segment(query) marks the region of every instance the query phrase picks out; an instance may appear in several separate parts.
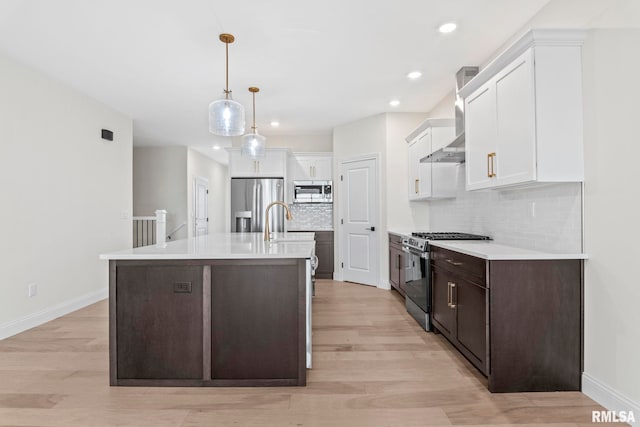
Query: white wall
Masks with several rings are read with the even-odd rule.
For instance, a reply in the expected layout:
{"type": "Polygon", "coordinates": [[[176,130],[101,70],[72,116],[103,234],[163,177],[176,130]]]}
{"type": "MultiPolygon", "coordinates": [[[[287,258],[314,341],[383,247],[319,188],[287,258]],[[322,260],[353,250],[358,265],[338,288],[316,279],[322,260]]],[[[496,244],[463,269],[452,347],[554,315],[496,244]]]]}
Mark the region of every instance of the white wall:
{"type": "Polygon", "coordinates": [[[130,216],[132,209],[131,171],[132,163],[132,120],[91,98],[5,56],[0,54],[0,170],[1,201],[0,276],[2,281],[0,303],[0,339],[106,297],[108,282],[108,263],[97,258],[100,253],[131,247],[132,241],[130,216]],[[105,144],[100,137],[102,127],[114,131],[114,142],[105,144]],[[27,298],[27,286],[30,282],[38,285],[38,295],[32,298],[27,298]]]}
{"type": "Polygon", "coordinates": [[[341,252],[340,213],[341,197],[339,179],[341,164],[345,160],[374,154],[378,154],[379,222],[376,227],[379,232],[379,287],[388,289],[388,230],[420,230],[428,228],[428,205],[423,202],[409,202],[407,195],[407,144],[404,138],[415,129],[428,115],[421,113],[385,113],[365,118],[334,129],[333,140],[334,182],[339,184],[334,187],[335,264],[339,279],[341,252]]]}
{"type": "MultiPolygon", "coordinates": [[[[429,216],[428,203],[421,201],[409,202],[407,189],[408,175],[407,161],[408,157],[408,144],[404,138],[415,130],[428,116],[424,113],[387,113],[386,118],[386,165],[387,173],[385,182],[387,222],[387,230],[404,231],[410,231],[427,230],[429,223],[429,216]]],[[[385,247],[388,246],[388,236],[385,229],[383,238],[385,247]]]]}
{"type": "Polygon", "coordinates": [[[207,179],[209,192],[208,199],[209,233],[219,232],[223,232],[228,229],[229,220],[228,222],[229,211],[227,202],[227,195],[229,186],[228,167],[217,162],[192,149],[188,149],[187,158],[187,201],[189,224],[189,236],[193,235],[194,212],[193,199],[193,185],[195,177],[201,177],[207,179]]]}
{"type": "Polygon", "coordinates": [[[637,122],[640,87],[630,77],[640,66],[638,51],[640,44],[640,29],[630,30],[604,30],[592,31],[583,49],[584,74],[585,154],[585,247],[590,259],[585,263],[585,380],[585,392],[612,409],[629,410],[630,403],[609,402],[599,386],[609,387],[616,394],[635,402],[635,419],[640,422],[640,365],[637,360],[640,353],[640,311],[638,307],[640,292],[637,263],[640,258],[638,219],[640,208],[638,185],[638,160],[640,156],[637,122]]]}
{"type": "MultiPolygon", "coordinates": [[[[331,152],[333,148],[333,136],[330,134],[313,134],[311,135],[270,135],[266,136],[267,140],[267,148],[287,148],[294,152],[331,152]]],[[[241,137],[234,137],[232,140],[232,147],[241,147],[241,137]]]]}
{"type": "MultiPolygon", "coordinates": [[[[135,216],[144,216],[153,215],[156,209],[167,209],[167,233],[169,233],[179,225],[188,222],[187,197],[188,186],[187,181],[187,147],[175,146],[173,147],[136,147],[133,151],[133,211],[135,216]]],[[[184,227],[173,236],[173,240],[187,237],[188,227],[184,227]]]]}
{"type": "MultiPolygon", "coordinates": [[[[334,254],[336,270],[336,276],[340,281],[342,272],[340,268],[342,256],[341,240],[342,236],[340,224],[341,212],[341,192],[340,177],[342,162],[349,159],[372,155],[378,155],[378,170],[379,206],[378,213],[380,236],[379,242],[378,265],[382,267],[388,263],[387,249],[382,242],[386,232],[386,189],[382,183],[386,182],[385,152],[386,148],[386,120],[385,113],[369,117],[335,128],[333,132],[333,161],[334,201],[334,254]]],[[[380,268],[380,283],[383,287],[389,281],[382,279],[389,274],[384,275],[384,269],[380,268]]]]}

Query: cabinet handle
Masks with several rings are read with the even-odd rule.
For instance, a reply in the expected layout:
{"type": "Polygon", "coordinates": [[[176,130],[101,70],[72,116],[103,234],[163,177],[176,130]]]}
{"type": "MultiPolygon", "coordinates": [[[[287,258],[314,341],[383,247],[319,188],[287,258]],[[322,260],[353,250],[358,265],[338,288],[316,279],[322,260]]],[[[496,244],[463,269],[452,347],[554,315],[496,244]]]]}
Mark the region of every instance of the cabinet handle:
{"type": "Polygon", "coordinates": [[[493,152],[487,155],[487,164],[488,176],[489,178],[496,177],[495,170],[495,166],[494,161],[496,154],[497,153],[493,152]]]}
{"type": "Polygon", "coordinates": [[[451,282],[447,282],[447,303],[448,307],[451,307],[451,282]]]}
{"type": "Polygon", "coordinates": [[[257,173],[260,173],[260,161],[258,160],[256,161],[257,169],[257,173]]]}
{"type": "Polygon", "coordinates": [[[415,188],[415,193],[418,194],[419,192],[419,179],[416,179],[415,182],[414,186],[415,188]]]}
{"type": "Polygon", "coordinates": [[[462,262],[457,262],[450,259],[445,259],[446,262],[455,266],[459,266],[463,264],[462,262]]]}
{"type": "Polygon", "coordinates": [[[491,153],[488,153],[487,156],[487,175],[490,179],[492,177],[491,170],[491,153]]]}
{"type": "Polygon", "coordinates": [[[455,283],[451,283],[451,301],[450,308],[455,308],[457,304],[457,297],[455,298],[456,300],[454,303],[454,291],[456,294],[455,289],[456,285],[455,283]]]}

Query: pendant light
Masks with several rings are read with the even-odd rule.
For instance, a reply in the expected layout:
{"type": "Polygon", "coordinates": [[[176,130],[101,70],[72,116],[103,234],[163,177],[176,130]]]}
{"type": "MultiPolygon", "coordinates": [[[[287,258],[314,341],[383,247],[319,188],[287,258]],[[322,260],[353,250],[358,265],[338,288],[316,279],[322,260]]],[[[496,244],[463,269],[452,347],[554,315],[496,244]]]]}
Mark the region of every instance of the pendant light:
{"type": "Polygon", "coordinates": [[[233,43],[235,39],[233,35],[224,33],[219,35],[219,39],[226,45],[226,85],[223,98],[212,102],[209,106],[209,131],[215,135],[226,136],[237,136],[244,134],[245,120],[244,109],[242,105],[231,98],[231,93],[228,82],[228,49],[229,43],[233,43]]]}
{"type": "Polygon", "coordinates": [[[242,140],[241,155],[248,156],[254,158],[263,157],[265,156],[266,138],[263,136],[258,134],[255,119],[255,95],[260,89],[256,87],[249,87],[248,90],[253,94],[253,120],[252,133],[250,133],[243,135],[242,140]]]}

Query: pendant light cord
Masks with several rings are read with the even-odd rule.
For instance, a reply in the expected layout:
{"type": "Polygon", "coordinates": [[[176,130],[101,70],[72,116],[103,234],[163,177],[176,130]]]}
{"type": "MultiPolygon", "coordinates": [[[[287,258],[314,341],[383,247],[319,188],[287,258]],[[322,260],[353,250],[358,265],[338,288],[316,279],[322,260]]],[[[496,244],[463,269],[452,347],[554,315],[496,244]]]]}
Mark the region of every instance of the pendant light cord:
{"type": "Polygon", "coordinates": [[[226,50],[226,84],[225,93],[226,99],[229,99],[229,91],[228,87],[229,87],[228,81],[229,69],[228,49],[229,43],[227,42],[225,42],[226,50]]]}
{"type": "Polygon", "coordinates": [[[253,96],[253,125],[252,127],[253,133],[256,133],[256,127],[255,110],[256,112],[255,103],[255,92],[252,92],[253,96]]]}

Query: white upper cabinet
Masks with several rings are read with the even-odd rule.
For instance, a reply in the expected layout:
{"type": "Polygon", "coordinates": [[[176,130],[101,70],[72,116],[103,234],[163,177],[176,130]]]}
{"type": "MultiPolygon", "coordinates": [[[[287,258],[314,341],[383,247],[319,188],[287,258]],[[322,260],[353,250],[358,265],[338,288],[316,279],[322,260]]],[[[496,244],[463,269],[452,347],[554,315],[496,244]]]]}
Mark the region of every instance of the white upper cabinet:
{"type": "Polygon", "coordinates": [[[294,153],[289,160],[289,178],[291,181],[306,180],[332,180],[332,155],[325,153],[294,153]]]}
{"type": "Polygon", "coordinates": [[[535,30],[530,32],[484,69],[459,92],[465,99],[466,190],[473,190],[536,183],[582,181],[584,176],[583,145],[582,138],[581,47],[585,32],[577,30],[535,30]]]}
{"type": "Polygon", "coordinates": [[[229,171],[231,177],[277,177],[284,178],[286,173],[286,169],[287,149],[267,149],[264,157],[257,159],[253,159],[249,157],[241,155],[240,149],[236,148],[232,148],[227,150],[229,151],[229,171]]]}
{"type": "Polygon", "coordinates": [[[452,163],[432,163],[428,156],[452,140],[455,136],[454,119],[428,119],[406,138],[408,145],[408,194],[409,200],[428,200],[454,197],[457,185],[457,165],[452,163]]]}

